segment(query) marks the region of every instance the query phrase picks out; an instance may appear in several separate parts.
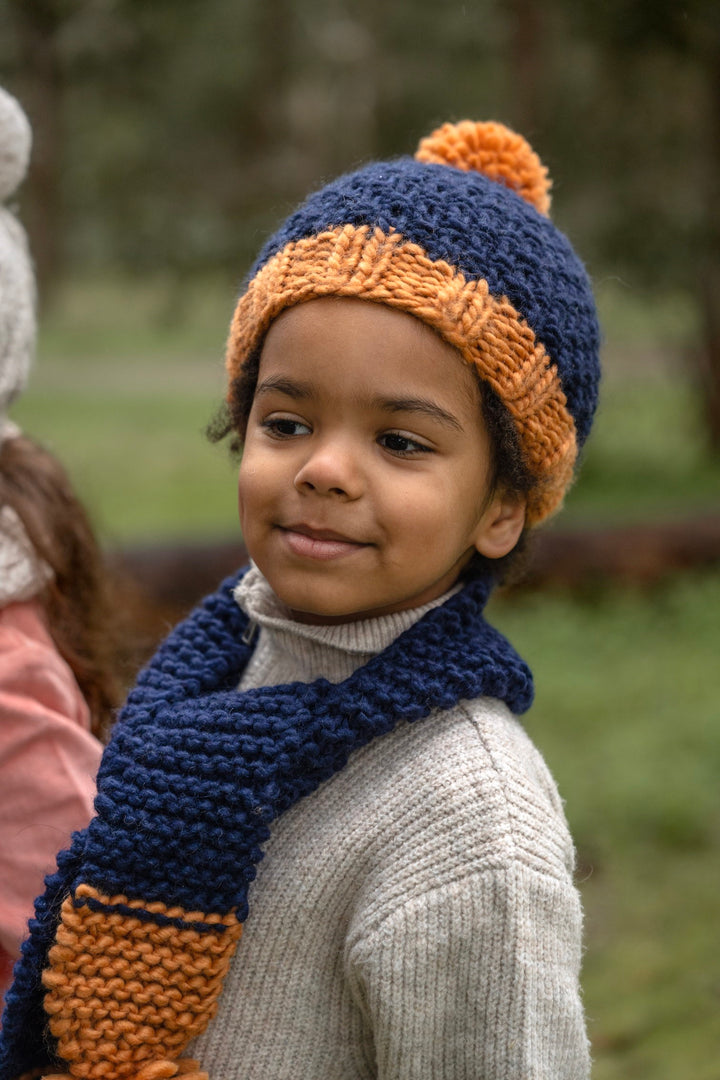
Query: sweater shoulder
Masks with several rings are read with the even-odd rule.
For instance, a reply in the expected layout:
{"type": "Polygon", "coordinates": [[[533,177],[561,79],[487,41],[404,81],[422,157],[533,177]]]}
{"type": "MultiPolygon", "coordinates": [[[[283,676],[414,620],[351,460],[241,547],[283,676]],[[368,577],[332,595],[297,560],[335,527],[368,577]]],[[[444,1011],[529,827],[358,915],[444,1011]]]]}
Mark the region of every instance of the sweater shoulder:
{"type": "Polygon", "coordinates": [[[498,808],[495,825],[499,832],[505,832],[508,858],[525,864],[529,869],[563,879],[574,871],[574,850],[558,788],[546,762],[520,722],[503,703],[493,699],[484,698],[460,705],[458,712],[463,713],[473,732],[465,736],[473,745],[473,757],[478,769],[479,798],[487,802],[491,793],[497,796],[498,808]]]}
{"type": "Polygon", "coordinates": [[[565,878],[573,869],[573,849],[558,790],[543,758],[518,720],[502,702],[486,697],[460,703],[448,711],[439,711],[416,725],[403,725],[386,739],[373,743],[359,769],[373,775],[376,799],[391,810],[390,819],[400,823],[396,841],[411,848],[428,848],[428,857],[451,873],[476,873],[520,862],[541,873],[565,878]]]}
{"type": "Polygon", "coordinates": [[[370,853],[368,872],[362,879],[355,901],[364,933],[407,904],[424,904],[430,895],[461,895],[465,889],[485,888],[490,877],[502,881],[510,871],[550,880],[564,893],[573,893],[574,849],[556,785],[542,757],[516,717],[497,699],[480,698],[434,714],[418,725],[406,725],[370,746],[364,760],[358,762],[358,781],[364,773],[367,794],[359,797],[357,807],[376,842],[370,853]]]}
{"type": "Polygon", "coordinates": [[[279,874],[289,881],[304,880],[308,893],[336,892],[340,880],[350,921],[361,911],[363,924],[375,923],[413,898],[518,866],[555,879],[565,887],[572,888],[573,848],[557,789],[542,758],[520,724],[503,703],[494,699],[481,698],[435,713],[416,723],[404,724],[352,754],[347,766],[275,822],[257,884],[268,887],[279,874]]]}

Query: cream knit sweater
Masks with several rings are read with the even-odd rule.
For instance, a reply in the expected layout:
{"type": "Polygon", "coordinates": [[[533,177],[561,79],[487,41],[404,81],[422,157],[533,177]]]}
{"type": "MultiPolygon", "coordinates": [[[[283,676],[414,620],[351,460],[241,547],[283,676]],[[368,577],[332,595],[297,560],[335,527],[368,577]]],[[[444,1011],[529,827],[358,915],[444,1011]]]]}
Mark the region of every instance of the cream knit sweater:
{"type": "MultiPolygon", "coordinates": [[[[572,880],[573,850],[556,787],[539,753],[503,703],[483,697],[399,728],[355,752],[346,767],[277,820],[250,893],[250,915],[224,987],[216,1017],[188,1051],[215,1080],[584,1080],[590,1072],[578,980],[581,952],[581,911],[572,880]]],[[[293,622],[255,568],[239,585],[237,600],[259,627],[259,641],[240,688],[321,677],[340,682],[433,606],[365,622],[318,628],[293,622]]]]}

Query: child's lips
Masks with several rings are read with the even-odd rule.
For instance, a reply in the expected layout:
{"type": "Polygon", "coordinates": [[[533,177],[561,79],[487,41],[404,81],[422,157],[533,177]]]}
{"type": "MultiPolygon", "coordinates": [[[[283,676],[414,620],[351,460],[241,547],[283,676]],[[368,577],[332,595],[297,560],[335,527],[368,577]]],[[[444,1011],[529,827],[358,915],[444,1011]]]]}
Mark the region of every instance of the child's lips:
{"type": "Polygon", "coordinates": [[[315,528],[301,524],[279,527],[285,543],[293,554],[303,557],[322,560],[330,560],[354,554],[361,550],[369,545],[364,542],[357,541],[331,530],[315,528]]]}

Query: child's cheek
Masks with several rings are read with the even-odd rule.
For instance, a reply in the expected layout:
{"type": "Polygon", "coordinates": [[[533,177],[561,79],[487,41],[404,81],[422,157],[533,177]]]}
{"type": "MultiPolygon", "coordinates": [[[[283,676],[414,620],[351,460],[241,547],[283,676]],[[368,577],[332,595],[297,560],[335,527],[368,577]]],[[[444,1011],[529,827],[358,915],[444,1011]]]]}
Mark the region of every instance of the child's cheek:
{"type": "Polygon", "coordinates": [[[238,505],[239,517],[242,530],[245,532],[250,517],[253,500],[254,477],[249,469],[241,467],[238,477],[238,505]]]}

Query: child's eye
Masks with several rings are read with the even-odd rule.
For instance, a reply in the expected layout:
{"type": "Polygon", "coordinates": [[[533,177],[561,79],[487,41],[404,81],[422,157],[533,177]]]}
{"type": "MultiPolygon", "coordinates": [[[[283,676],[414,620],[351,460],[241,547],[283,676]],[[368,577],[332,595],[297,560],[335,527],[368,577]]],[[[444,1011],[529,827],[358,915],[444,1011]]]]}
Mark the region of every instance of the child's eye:
{"type": "Polygon", "coordinates": [[[378,441],[385,449],[398,456],[410,456],[425,453],[433,453],[432,448],[427,445],[398,432],[389,432],[380,436],[378,441]]]}
{"type": "Polygon", "coordinates": [[[298,420],[287,417],[271,417],[262,421],[261,426],[273,437],[279,439],[283,439],[295,437],[301,435],[309,434],[311,430],[309,426],[298,420]]]}

